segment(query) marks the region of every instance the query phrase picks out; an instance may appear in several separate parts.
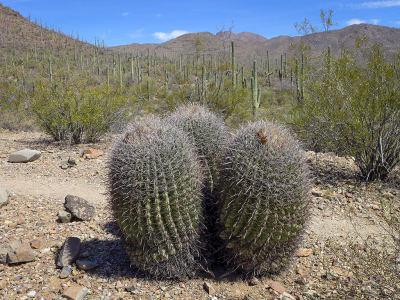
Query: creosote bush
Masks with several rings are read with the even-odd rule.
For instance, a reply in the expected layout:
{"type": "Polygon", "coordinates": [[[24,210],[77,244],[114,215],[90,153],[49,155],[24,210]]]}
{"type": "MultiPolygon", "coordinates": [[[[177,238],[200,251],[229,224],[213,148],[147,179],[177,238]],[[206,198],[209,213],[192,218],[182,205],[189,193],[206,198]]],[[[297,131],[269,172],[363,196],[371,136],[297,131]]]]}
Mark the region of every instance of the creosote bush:
{"type": "Polygon", "coordinates": [[[222,256],[232,270],[239,270],[247,274],[255,275],[278,272],[284,267],[291,256],[300,238],[309,216],[309,184],[308,171],[304,155],[299,143],[294,138],[287,129],[275,123],[267,121],[259,121],[243,127],[228,145],[223,160],[220,181],[220,224],[221,228],[220,237],[224,243],[222,251],[222,256]]]}
{"type": "Polygon", "coordinates": [[[390,172],[400,162],[400,73],[397,65],[388,62],[383,51],[376,45],[363,49],[364,41],[358,40],[358,49],[364,57],[364,61],[357,60],[354,52],[343,50],[340,58],[331,58],[328,52],[321,57],[321,66],[316,69],[309,69],[303,81],[305,92],[304,100],[295,108],[292,121],[294,129],[304,141],[314,140],[319,149],[335,152],[339,155],[353,158],[361,172],[361,176],[366,180],[385,179],[390,172]]]}
{"type": "Polygon", "coordinates": [[[104,86],[88,86],[85,77],[72,78],[70,73],[59,72],[50,83],[46,80],[39,78],[35,81],[34,92],[28,94],[30,110],[35,117],[40,127],[57,141],[64,140],[68,140],[73,143],[96,142],[114,126],[126,123],[131,116],[137,106],[128,95],[121,94],[117,89],[104,86]]]}
{"type": "Polygon", "coordinates": [[[195,275],[199,269],[201,257],[200,248],[200,236],[203,229],[203,220],[202,211],[204,203],[201,189],[203,177],[198,157],[196,151],[187,135],[179,129],[156,118],[150,117],[133,124],[127,129],[122,138],[115,146],[109,161],[108,191],[111,207],[124,238],[126,251],[134,265],[157,278],[181,278],[195,275]]]}

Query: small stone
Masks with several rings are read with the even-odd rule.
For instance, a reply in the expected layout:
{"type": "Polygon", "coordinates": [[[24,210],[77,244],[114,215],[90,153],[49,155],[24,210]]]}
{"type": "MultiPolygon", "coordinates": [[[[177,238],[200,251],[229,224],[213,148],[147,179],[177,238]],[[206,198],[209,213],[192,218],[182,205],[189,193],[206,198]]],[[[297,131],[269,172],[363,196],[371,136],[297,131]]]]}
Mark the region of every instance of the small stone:
{"type": "Polygon", "coordinates": [[[65,241],[62,247],[58,257],[57,266],[60,267],[68,266],[75,262],[76,260],[79,256],[81,249],[81,242],[79,238],[75,237],[68,237],[65,241]]]}
{"type": "Polygon", "coordinates": [[[323,193],[321,191],[317,190],[312,190],[311,193],[313,196],[318,197],[322,197],[323,193]]]}
{"type": "Polygon", "coordinates": [[[89,261],[77,260],[76,263],[77,268],[81,270],[87,271],[96,268],[98,266],[95,262],[89,261]]]}
{"type": "Polygon", "coordinates": [[[61,223],[67,223],[71,221],[72,217],[71,213],[70,213],[66,211],[59,211],[58,214],[58,218],[61,223]]]}
{"type": "Polygon", "coordinates": [[[26,295],[30,298],[31,298],[35,297],[36,293],[36,291],[31,291],[26,295]]]}
{"type": "Polygon", "coordinates": [[[215,290],[213,286],[210,283],[206,282],[203,285],[203,286],[206,292],[210,295],[211,295],[215,294],[215,290]]]}
{"type": "Polygon", "coordinates": [[[307,279],[308,276],[304,275],[302,276],[301,276],[295,279],[294,282],[300,285],[304,285],[307,284],[308,280],[307,279]]]}
{"type": "Polygon", "coordinates": [[[65,200],[64,207],[75,217],[79,219],[84,221],[88,221],[92,219],[95,213],[95,209],[93,205],[92,205],[86,200],[82,198],[76,196],[70,195],[66,195],[65,200]]]}
{"type": "Polygon", "coordinates": [[[84,150],[83,154],[83,158],[88,159],[95,159],[100,156],[103,155],[103,151],[99,150],[98,150],[91,148],[92,149],[88,149],[84,150]]]}
{"type": "Polygon", "coordinates": [[[69,163],[70,167],[76,166],[78,164],[78,160],[75,158],[70,157],[68,160],[68,165],[69,163]]]}
{"type": "Polygon", "coordinates": [[[371,206],[370,207],[374,210],[380,210],[380,207],[379,206],[375,204],[371,204],[371,206]]]}
{"type": "Polygon", "coordinates": [[[271,288],[280,294],[284,293],[286,291],[285,288],[280,282],[277,281],[273,281],[269,283],[269,287],[271,288]]]}
{"type": "Polygon", "coordinates": [[[31,162],[40,158],[41,154],[41,152],[39,151],[27,149],[24,149],[19,151],[11,153],[9,156],[9,162],[12,163],[22,163],[31,162]]]}
{"type": "Polygon", "coordinates": [[[9,197],[6,189],[1,187],[0,188],[0,208],[7,205],[9,202],[9,197]]]}
{"type": "Polygon", "coordinates": [[[260,284],[260,280],[258,278],[254,277],[252,278],[251,278],[249,282],[249,286],[255,286],[259,284],[260,284]]]}
{"type": "Polygon", "coordinates": [[[7,281],[5,279],[1,279],[3,280],[0,280],[0,290],[2,290],[6,287],[7,281]]]}
{"type": "Polygon", "coordinates": [[[40,249],[41,247],[41,240],[37,239],[35,239],[31,241],[30,244],[31,248],[36,249],[40,249]]]}
{"type": "Polygon", "coordinates": [[[283,300],[296,300],[296,298],[289,294],[290,293],[285,292],[281,294],[278,299],[283,300]]]}
{"type": "Polygon", "coordinates": [[[70,300],[81,300],[85,297],[88,292],[88,290],[86,287],[76,286],[71,286],[64,292],[62,296],[70,300]]]}
{"type": "Polygon", "coordinates": [[[299,249],[298,251],[297,249],[296,255],[300,257],[307,257],[311,255],[312,251],[312,249],[299,249]]]}
{"type": "Polygon", "coordinates": [[[248,295],[244,295],[246,296],[242,299],[247,300],[255,300],[255,299],[248,295]]]}
{"type": "Polygon", "coordinates": [[[69,168],[70,166],[67,161],[63,161],[60,166],[61,169],[65,169],[64,170],[69,168]]]}
{"type": "Polygon", "coordinates": [[[64,279],[70,276],[72,272],[72,269],[71,268],[66,266],[65,268],[64,266],[59,276],[62,279],[64,279]]]}
{"type": "Polygon", "coordinates": [[[346,194],[345,192],[345,197],[348,198],[352,199],[353,197],[353,195],[352,194],[347,192],[346,194]]]}

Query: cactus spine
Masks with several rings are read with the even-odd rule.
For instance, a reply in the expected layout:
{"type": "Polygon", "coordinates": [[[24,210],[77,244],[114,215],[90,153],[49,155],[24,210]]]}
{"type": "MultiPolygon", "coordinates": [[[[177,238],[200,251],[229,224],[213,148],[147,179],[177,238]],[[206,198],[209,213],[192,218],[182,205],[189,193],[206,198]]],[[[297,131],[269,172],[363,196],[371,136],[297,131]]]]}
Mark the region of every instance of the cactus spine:
{"type": "Polygon", "coordinates": [[[257,275],[281,270],[293,252],[301,234],[308,216],[309,208],[308,190],[309,185],[306,161],[298,143],[287,130],[276,124],[266,121],[260,121],[243,127],[228,146],[224,158],[220,181],[221,196],[220,203],[220,225],[223,227],[219,237],[225,242],[225,248],[223,256],[232,270],[239,269],[248,274],[257,275]]]}
{"type": "Polygon", "coordinates": [[[201,187],[202,175],[196,152],[186,134],[180,130],[155,118],[149,118],[134,124],[124,133],[122,138],[113,150],[109,161],[108,192],[112,210],[123,235],[126,250],[133,264],[155,277],[162,278],[180,278],[186,276],[194,276],[199,266],[199,240],[202,224],[202,201],[201,187]]]}

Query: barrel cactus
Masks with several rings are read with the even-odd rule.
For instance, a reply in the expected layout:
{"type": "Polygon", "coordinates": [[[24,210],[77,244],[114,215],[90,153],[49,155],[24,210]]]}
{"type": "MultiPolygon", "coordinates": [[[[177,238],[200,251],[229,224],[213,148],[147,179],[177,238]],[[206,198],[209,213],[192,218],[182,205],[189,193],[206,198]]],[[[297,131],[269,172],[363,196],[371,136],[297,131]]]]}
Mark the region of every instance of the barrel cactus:
{"type": "Polygon", "coordinates": [[[199,267],[199,241],[203,223],[202,219],[203,199],[201,188],[203,179],[200,164],[195,150],[187,135],[179,129],[156,118],[151,117],[131,125],[124,134],[113,150],[108,165],[108,192],[112,210],[123,235],[125,248],[133,264],[157,278],[177,278],[194,275],[199,267]]]}
{"type": "Polygon", "coordinates": [[[224,242],[223,256],[232,270],[240,270],[250,275],[259,275],[267,273],[275,273],[281,271],[293,253],[309,217],[309,180],[305,157],[301,147],[288,130],[275,123],[267,121],[259,121],[243,127],[229,144],[225,153],[220,182],[221,195],[219,212],[221,230],[219,236],[224,242]]]}
{"type": "Polygon", "coordinates": [[[227,128],[226,128],[222,119],[217,116],[206,108],[206,107],[194,104],[189,104],[178,108],[174,113],[167,117],[167,121],[187,132],[192,139],[194,144],[196,147],[206,176],[205,180],[206,186],[210,191],[214,190],[218,180],[219,162],[220,164],[221,154],[226,145],[228,134],[227,128]]]}
{"type": "Polygon", "coordinates": [[[206,204],[204,208],[204,219],[206,227],[203,238],[205,244],[205,254],[210,259],[215,250],[219,245],[214,242],[218,241],[215,238],[216,229],[215,227],[218,216],[217,195],[215,188],[218,182],[221,158],[222,153],[226,146],[229,134],[223,120],[207,109],[206,107],[195,104],[189,104],[178,108],[174,113],[167,117],[167,121],[187,132],[192,140],[197,150],[205,176],[203,192],[206,204]]]}

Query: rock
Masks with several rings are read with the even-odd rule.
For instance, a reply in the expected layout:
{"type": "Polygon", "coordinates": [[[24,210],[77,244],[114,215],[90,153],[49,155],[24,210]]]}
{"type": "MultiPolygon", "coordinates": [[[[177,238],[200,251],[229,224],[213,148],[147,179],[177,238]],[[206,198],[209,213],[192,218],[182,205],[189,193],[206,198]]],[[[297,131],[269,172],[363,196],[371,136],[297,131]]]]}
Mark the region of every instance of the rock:
{"type": "Polygon", "coordinates": [[[312,190],[311,193],[313,196],[318,197],[322,197],[323,193],[321,191],[317,190],[312,190]]]}
{"type": "Polygon", "coordinates": [[[8,248],[4,247],[2,248],[0,248],[0,263],[2,264],[6,264],[7,262],[8,252],[8,248]]]}
{"type": "Polygon", "coordinates": [[[254,277],[252,278],[251,278],[249,282],[249,286],[255,286],[259,284],[260,284],[260,280],[258,278],[254,277]]]}
{"type": "Polygon", "coordinates": [[[82,198],[76,196],[70,195],[66,195],[65,200],[64,207],[75,217],[79,219],[84,221],[88,221],[92,219],[92,218],[95,213],[95,209],[93,205],[92,205],[86,200],[82,198]]]}
{"type": "Polygon", "coordinates": [[[31,298],[35,297],[36,293],[36,291],[31,291],[26,295],[30,298],[31,298]]]}
{"type": "Polygon", "coordinates": [[[103,155],[103,151],[99,150],[98,150],[91,148],[92,149],[88,149],[84,150],[83,154],[83,158],[88,159],[95,159],[100,156],[103,155]]]}
{"type": "Polygon", "coordinates": [[[311,255],[312,253],[312,249],[299,249],[296,251],[296,255],[300,257],[307,257],[311,255]]]}
{"type": "Polygon", "coordinates": [[[242,299],[247,300],[253,300],[255,299],[248,295],[244,295],[246,296],[242,299]]]}
{"type": "Polygon", "coordinates": [[[75,166],[77,166],[77,164],[78,160],[74,158],[69,157],[68,160],[69,161],[63,161],[60,166],[62,169],[66,169],[71,168],[75,166]]]}
{"type": "Polygon", "coordinates": [[[70,166],[67,161],[63,161],[60,166],[61,169],[68,169],[70,166]]]}
{"type": "Polygon", "coordinates": [[[5,188],[0,187],[0,208],[7,205],[9,203],[9,199],[8,194],[5,188]]]}
{"type": "Polygon", "coordinates": [[[36,150],[24,149],[19,151],[11,153],[9,156],[9,162],[14,163],[22,163],[31,162],[40,158],[41,154],[41,152],[36,150]]]}
{"type": "Polygon", "coordinates": [[[2,290],[6,287],[7,281],[5,279],[1,279],[3,280],[0,280],[0,290],[2,290]]]}
{"type": "Polygon", "coordinates": [[[23,242],[21,239],[10,242],[8,245],[7,263],[10,264],[29,262],[34,261],[35,259],[35,255],[28,242],[23,242]]]}
{"type": "Polygon", "coordinates": [[[294,282],[300,285],[304,285],[307,284],[308,280],[307,278],[309,277],[305,275],[301,276],[300,276],[294,280],[294,282]]]}
{"type": "Polygon", "coordinates": [[[279,295],[278,299],[283,300],[295,300],[297,299],[288,293],[285,292],[283,293],[280,295],[279,295]]]}
{"type": "Polygon", "coordinates": [[[85,297],[88,292],[88,290],[86,287],[76,286],[72,286],[68,288],[62,295],[64,297],[71,300],[81,300],[85,297]]]}
{"type": "Polygon", "coordinates": [[[269,283],[269,287],[271,288],[280,294],[284,293],[286,291],[285,288],[280,282],[277,281],[273,281],[269,283]]]}
{"type": "Polygon", "coordinates": [[[59,211],[58,214],[58,220],[62,223],[67,223],[71,221],[72,217],[71,213],[70,213],[66,211],[59,211]]]}
{"type": "Polygon", "coordinates": [[[68,237],[65,241],[62,247],[58,257],[57,266],[59,267],[63,267],[71,265],[79,256],[81,249],[81,242],[79,238],[75,237],[68,237]]]}
{"type": "Polygon", "coordinates": [[[78,162],[79,161],[75,158],[69,157],[68,162],[66,163],[68,163],[70,167],[77,166],[78,162]]]}
{"type": "Polygon", "coordinates": [[[30,244],[31,248],[36,249],[40,249],[42,244],[42,243],[40,239],[35,239],[31,241],[30,244]]]}
{"type": "Polygon", "coordinates": [[[213,286],[210,283],[206,282],[203,285],[203,286],[206,292],[210,295],[211,295],[215,294],[215,290],[213,286]]]}
{"type": "Polygon", "coordinates": [[[61,279],[65,279],[65,278],[69,277],[72,272],[72,269],[71,268],[66,266],[65,268],[64,266],[59,276],[61,279]]]}
{"type": "Polygon", "coordinates": [[[96,268],[98,266],[95,262],[89,261],[77,260],[76,263],[77,268],[81,270],[87,271],[96,268]]]}

